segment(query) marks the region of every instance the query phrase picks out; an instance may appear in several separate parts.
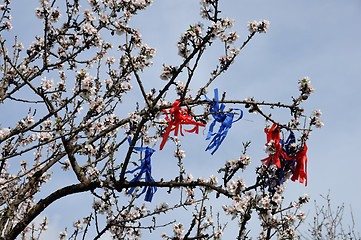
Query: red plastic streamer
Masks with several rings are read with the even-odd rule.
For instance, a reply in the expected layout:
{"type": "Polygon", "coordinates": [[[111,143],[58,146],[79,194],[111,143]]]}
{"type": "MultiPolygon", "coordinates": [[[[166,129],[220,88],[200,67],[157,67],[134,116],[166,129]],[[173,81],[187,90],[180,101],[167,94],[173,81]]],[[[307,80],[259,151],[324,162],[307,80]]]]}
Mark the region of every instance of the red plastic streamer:
{"type": "Polygon", "coordinates": [[[266,158],[260,161],[265,162],[266,162],[266,165],[273,164],[277,165],[278,168],[282,167],[281,166],[280,159],[279,157],[282,150],[282,148],[279,142],[280,142],[280,127],[276,125],[278,124],[273,124],[271,128],[269,129],[265,128],[264,131],[266,133],[267,137],[267,143],[269,143],[272,139],[274,142],[275,152],[274,154],[270,154],[269,157],[266,158]]]}
{"type": "Polygon", "coordinates": [[[182,136],[184,136],[183,132],[182,133],[183,127],[182,129],[182,125],[194,125],[194,128],[190,130],[184,130],[185,131],[190,133],[194,132],[198,134],[199,130],[199,126],[204,127],[205,127],[205,124],[198,122],[194,121],[192,117],[193,116],[188,115],[188,110],[184,109],[179,106],[179,99],[174,102],[172,107],[169,111],[169,116],[167,111],[163,109],[163,111],[166,115],[165,119],[168,122],[168,126],[165,132],[162,136],[163,139],[160,146],[160,150],[162,150],[168,138],[171,131],[174,131],[174,136],[177,136],[179,131],[182,136]]]}
{"type": "Polygon", "coordinates": [[[307,154],[306,156],[307,150],[307,146],[305,143],[303,150],[297,153],[295,158],[296,160],[296,165],[294,169],[293,175],[291,178],[292,182],[293,181],[299,180],[300,183],[304,183],[305,180],[305,186],[307,186],[307,154]]]}

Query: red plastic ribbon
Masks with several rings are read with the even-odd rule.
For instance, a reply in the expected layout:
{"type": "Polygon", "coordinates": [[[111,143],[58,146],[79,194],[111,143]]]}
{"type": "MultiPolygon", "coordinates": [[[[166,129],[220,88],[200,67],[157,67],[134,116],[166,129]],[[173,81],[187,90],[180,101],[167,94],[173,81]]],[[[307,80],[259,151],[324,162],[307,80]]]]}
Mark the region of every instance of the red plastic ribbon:
{"type": "Polygon", "coordinates": [[[275,152],[274,154],[270,154],[269,157],[266,158],[260,161],[265,162],[266,162],[266,165],[273,164],[274,164],[279,168],[281,168],[280,155],[285,159],[288,160],[292,160],[292,158],[289,158],[285,152],[284,152],[280,143],[280,128],[282,128],[275,123],[274,123],[270,129],[265,128],[264,130],[267,136],[267,143],[269,143],[272,139],[274,142],[275,152]]]}
{"type": "Polygon", "coordinates": [[[204,127],[205,127],[205,124],[198,122],[194,121],[192,117],[193,116],[188,115],[188,110],[186,109],[182,109],[179,105],[179,99],[174,102],[172,107],[169,111],[169,116],[167,112],[167,111],[163,109],[163,111],[166,115],[165,119],[168,123],[168,126],[165,132],[162,136],[163,139],[160,146],[160,150],[162,150],[169,136],[170,132],[174,130],[174,136],[177,136],[179,131],[182,136],[184,136],[183,132],[182,131],[182,125],[194,125],[194,128],[190,130],[183,130],[190,133],[194,132],[198,134],[199,130],[199,126],[204,127]]]}
{"type": "Polygon", "coordinates": [[[282,150],[282,148],[279,142],[280,142],[280,127],[276,125],[278,124],[273,124],[271,128],[269,129],[265,128],[264,131],[266,133],[267,137],[267,143],[269,143],[272,139],[274,142],[275,152],[274,154],[270,154],[269,157],[266,158],[260,161],[265,162],[266,162],[266,165],[273,164],[277,165],[278,169],[279,168],[281,167],[280,160],[279,155],[280,157],[280,153],[282,150]]]}
{"type": "Polygon", "coordinates": [[[295,166],[293,175],[291,178],[292,182],[293,181],[299,180],[300,183],[303,183],[305,180],[305,186],[307,186],[307,154],[306,156],[307,150],[307,146],[305,143],[303,150],[297,153],[295,158],[296,160],[296,166],[295,166]]]}

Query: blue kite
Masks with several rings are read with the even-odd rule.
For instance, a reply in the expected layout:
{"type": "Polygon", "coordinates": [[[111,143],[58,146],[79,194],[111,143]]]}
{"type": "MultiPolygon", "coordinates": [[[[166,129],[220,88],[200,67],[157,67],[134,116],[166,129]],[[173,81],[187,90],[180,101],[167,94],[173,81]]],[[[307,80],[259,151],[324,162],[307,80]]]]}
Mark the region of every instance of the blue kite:
{"type": "Polygon", "coordinates": [[[206,149],[206,151],[214,148],[214,149],[211,154],[213,155],[217,150],[225,138],[229,130],[232,126],[233,123],[238,121],[239,120],[243,117],[243,111],[239,109],[231,109],[231,111],[227,113],[224,113],[225,106],[223,103],[219,104],[218,93],[218,89],[214,89],[214,100],[210,100],[205,94],[206,101],[210,102],[210,112],[212,115],[214,119],[209,128],[209,131],[207,135],[206,140],[209,140],[213,135],[213,137],[206,149]],[[217,121],[221,124],[217,133],[212,133],[215,125],[217,121]],[[236,110],[240,111],[240,115],[239,118],[233,121],[234,116],[235,114],[231,112],[233,111],[236,110]]]}
{"type": "MultiPolygon", "coordinates": [[[[145,151],[145,156],[143,160],[141,161],[141,165],[133,170],[125,172],[128,173],[133,173],[138,170],[140,170],[136,177],[135,177],[129,182],[139,182],[139,181],[144,173],[145,175],[145,182],[155,182],[151,175],[151,157],[155,150],[151,148],[147,147],[134,147],[134,150],[139,151],[145,151]]],[[[136,196],[137,198],[146,192],[145,199],[145,201],[151,202],[154,194],[157,190],[157,187],[153,186],[145,186],[142,192],[136,196]]],[[[132,187],[128,192],[130,194],[134,193],[135,187],[132,187]]]]}

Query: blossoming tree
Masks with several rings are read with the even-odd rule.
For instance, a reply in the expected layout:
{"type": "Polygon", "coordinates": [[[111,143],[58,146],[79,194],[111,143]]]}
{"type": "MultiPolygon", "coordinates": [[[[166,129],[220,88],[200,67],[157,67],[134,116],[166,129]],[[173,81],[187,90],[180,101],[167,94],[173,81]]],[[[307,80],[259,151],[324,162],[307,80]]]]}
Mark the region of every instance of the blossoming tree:
{"type": "Polygon", "coordinates": [[[269,28],[268,20],[248,22],[249,34],[240,45],[239,36],[233,29],[233,20],[221,14],[218,0],[201,0],[202,23],[193,24],[180,36],[177,45],[182,62],[178,66],[164,65],[159,79],[151,80],[165,83],[158,89],[145,87],[142,72],[151,66],[156,50],[143,42],[140,31],[130,25],[133,15],[139,14],[151,4],[152,0],[91,0],[41,1],[35,13],[43,25],[43,33],[26,49],[17,38],[8,40],[6,32],[11,30],[11,0],[3,0],[1,8],[0,46],[1,60],[0,100],[3,107],[10,108],[20,103],[27,108],[14,124],[0,127],[1,158],[0,163],[0,227],[1,239],[36,239],[47,229],[48,217],[38,225],[33,221],[58,201],[77,193],[88,192],[94,199],[87,216],[81,216],[79,221],[70,222],[65,230],[58,235],[59,239],[100,239],[109,234],[115,239],[140,239],[142,230],[164,228],[163,239],[220,239],[226,229],[223,223],[214,220],[218,213],[228,215],[239,222],[238,239],[245,239],[250,232],[246,225],[251,218],[259,218],[261,228],[260,239],[288,239],[295,236],[295,230],[305,216],[299,209],[309,198],[305,195],[284,208],[282,202],[285,182],[290,179],[307,185],[307,140],[313,127],[321,127],[320,110],[307,117],[301,105],[313,91],[308,76],[298,81],[300,94],[289,103],[266,102],[261,99],[227,99],[220,89],[213,89],[211,84],[229,68],[249,42],[259,33],[265,33],[269,28]],[[251,160],[247,153],[249,142],[244,142],[242,155],[236,160],[226,161],[222,169],[209,169],[209,179],[193,179],[190,169],[183,167],[184,152],[180,145],[183,135],[201,134],[204,129],[208,134],[204,138],[205,147],[211,159],[216,151],[221,151],[224,140],[232,131],[231,127],[241,121],[245,112],[256,113],[268,123],[259,130],[265,132],[266,158],[260,161],[255,181],[247,185],[241,177],[251,160]],[[224,54],[200,88],[191,92],[190,87],[205,52],[214,47],[213,42],[222,42],[224,54]],[[157,153],[173,146],[177,149],[174,154],[179,171],[172,173],[174,177],[170,179],[152,175],[152,160],[157,158],[157,153]],[[168,222],[162,225],[155,222],[159,214],[182,208],[194,209],[190,222],[168,222]],[[53,182],[50,177],[61,168],[74,176],[73,184],[63,185],[51,192],[39,192],[53,182]],[[136,90],[141,97],[134,110],[125,116],[126,102],[136,90]],[[178,204],[170,205],[156,198],[159,191],[168,191],[173,198],[179,198],[178,204]],[[278,119],[269,114],[274,108],[284,109],[290,112],[289,119],[278,119]],[[224,208],[212,209],[208,200],[211,193],[223,200],[224,208]],[[149,202],[158,204],[154,210],[146,208],[149,202]],[[174,226],[170,231],[168,225],[174,226]]]}

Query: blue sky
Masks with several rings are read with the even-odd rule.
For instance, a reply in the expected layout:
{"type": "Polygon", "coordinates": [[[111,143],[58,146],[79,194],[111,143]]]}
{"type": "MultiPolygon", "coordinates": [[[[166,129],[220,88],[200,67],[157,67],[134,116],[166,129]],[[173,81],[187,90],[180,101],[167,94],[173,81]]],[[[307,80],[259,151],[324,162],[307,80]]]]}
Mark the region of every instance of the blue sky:
{"type": "MultiPolygon", "coordinates": [[[[228,71],[209,88],[212,97],[212,88],[218,87],[220,91],[226,91],[229,99],[243,99],[253,95],[257,100],[291,102],[291,96],[298,96],[297,80],[305,76],[309,76],[316,91],[304,105],[306,113],[310,114],[315,109],[322,109],[325,126],[312,132],[308,145],[308,187],[292,182],[288,183],[285,203],[304,193],[308,193],[312,200],[321,201],[320,194],[326,195],[330,189],[334,206],[345,203],[347,219],[350,204],[356,217],[361,215],[360,199],[361,161],[358,151],[361,146],[359,135],[361,118],[360,107],[361,101],[359,92],[361,87],[361,47],[360,42],[361,2],[357,0],[340,1],[334,0],[304,1],[277,0],[273,1],[261,0],[244,1],[234,0],[221,1],[222,16],[227,16],[236,20],[234,29],[240,36],[238,46],[248,37],[247,21],[267,19],[271,22],[270,29],[266,34],[257,34],[241,53],[228,71]]],[[[200,7],[198,1],[190,0],[155,0],[152,6],[147,10],[134,17],[131,24],[141,30],[144,42],[158,50],[154,63],[154,68],[146,70],[142,76],[146,80],[145,87],[149,89],[153,86],[161,86],[165,83],[159,79],[162,63],[176,65],[182,60],[177,55],[176,43],[181,33],[188,29],[189,25],[200,21],[199,12],[200,7]]],[[[231,130],[222,146],[213,157],[199,149],[198,142],[203,141],[204,136],[185,137],[182,144],[187,152],[185,165],[195,177],[207,177],[212,174],[209,170],[221,166],[225,161],[239,156],[242,141],[253,140],[249,154],[252,158],[250,169],[255,168],[266,155],[263,151],[265,137],[263,132],[264,122],[260,116],[246,114],[243,121],[237,122],[231,130]]],[[[37,19],[31,17],[36,4],[28,8],[19,6],[20,0],[14,0],[13,24],[15,32],[22,34],[41,33],[42,29],[35,28],[37,19]]],[[[191,87],[196,90],[208,80],[209,74],[216,64],[218,57],[224,55],[219,48],[210,51],[201,65],[195,81],[191,87]]],[[[156,179],[163,177],[164,171],[175,167],[175,159],[168,158],[174,149],[168,146],[153,163],[153,174],[156,179]]],[[[306,208],[312,216],[313,205],[311,202],[306,208]]],[[[24,38],[25,49],[33,40],[24,38]]],[[[246,176],[248,186],[252,184],[252,176],[246,176]]],[[[53,208],[47,215],[53,214],[62,221],[62,217],[53,212],[53,208]]],[[[279,121],[285,120],[283,113],[279,113],[279,121]]],[[[51,223],[54,229],[61,226],[51,223]]],[[[1,117],[1,123],[9,121],[1,117]]],[[[72,205],[65,201],[63,206],[72,205]]],[[[360,230],[361,222],[356,219],[360,230]]]]}

